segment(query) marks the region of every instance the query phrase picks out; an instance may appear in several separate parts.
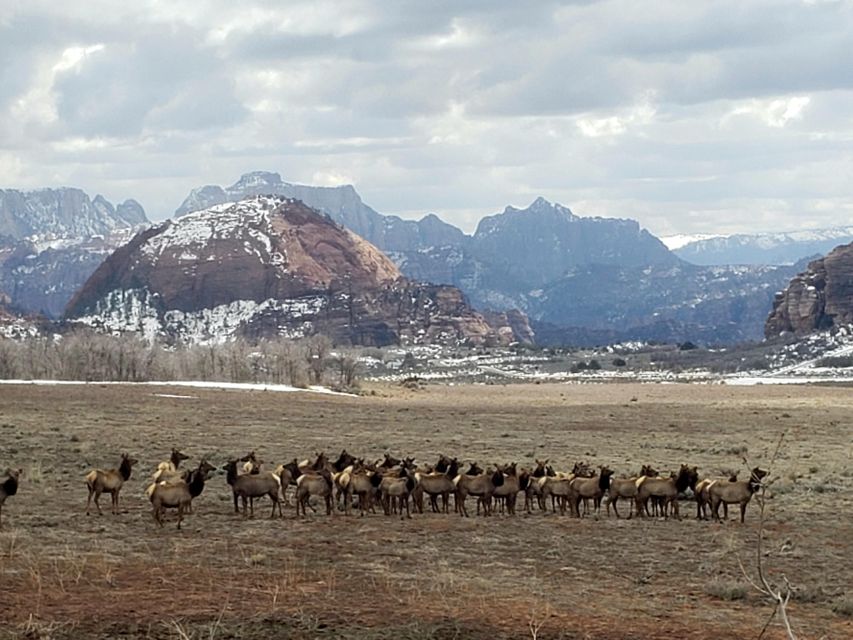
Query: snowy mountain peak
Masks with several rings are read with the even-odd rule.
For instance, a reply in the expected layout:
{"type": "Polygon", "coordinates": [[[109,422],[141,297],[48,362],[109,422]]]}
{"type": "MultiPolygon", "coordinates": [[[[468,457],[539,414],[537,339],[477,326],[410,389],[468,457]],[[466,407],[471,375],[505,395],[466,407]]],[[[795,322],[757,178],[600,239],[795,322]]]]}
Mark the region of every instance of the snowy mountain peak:
{"type": "Polygon", "coordinates": [[[280,174],[275,172],[261,171],[254,171],[243,174],[237,182],[226,190],[231,191],[237,191],[247,189],[254,189],[269,186],[287,185],[289,183],[284,183],[281,178],[280,174]]]}
{"type": "Polygon", "coordinates": [[[739,234],[702,237],[682,236],[690,240],[677,247],[669,246],[683,259],[701,265],[743,264],[758,264],[791,265],[804,258],[820,254],[826,254],[838,245],[853,242],[853,226],[841,226],[823,229],[757,234],[739,234]]]}
{"type": "Polygon", "coordinates": [[[71,320],[110,332],[139,331],[147,336],[194,342],[218,342],[238,335],[256,337],[274,335],[296,337],[322,332],[341,343],[381,345],[398,342],[471,341],[478,344],[511,340],[512,327],[492,326],[469,307],[460,290],[447,286],[420,284],[405,280],[391,260],[369,243],[293,197],[258,195],[188,214],[140,234],[109,257],[68,305],[66,316],[71,320]]]}

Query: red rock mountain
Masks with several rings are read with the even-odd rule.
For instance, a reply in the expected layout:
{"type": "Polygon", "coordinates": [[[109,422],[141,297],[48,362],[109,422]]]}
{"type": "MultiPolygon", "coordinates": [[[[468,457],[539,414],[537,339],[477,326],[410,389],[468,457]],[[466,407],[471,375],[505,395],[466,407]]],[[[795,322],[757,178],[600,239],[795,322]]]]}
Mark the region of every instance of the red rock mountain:
{"type": "Polygon", "coordinates": [[[837,247],[825,257],[809,263],[807,270],[793,278],[787,288],[776,296],[772,310],[765,324],[765,335],[769,338],[787,332],[800,335],[836,326],[853,324],[853,243],[837,247]]]}
{"type": "Polygon", "coordinates": [[[296,337],[322,332],[341,343],[372,345],[442,342],[483,344],[513,341],[517,337],[511,326],[492,326],[469,306],[456,287],[420,284],[403,278],[394,263],[371,244],[300,201],[283,197],[257,196],[236,203],[222,204],[172,220],[136,235],[131,242],[117,250],[102,264],[68,305],[66,318],[112,332],[137,331],[178,341],[203,342],[217,341],[240,335],[251,337],[278,335],[296,337]]]}

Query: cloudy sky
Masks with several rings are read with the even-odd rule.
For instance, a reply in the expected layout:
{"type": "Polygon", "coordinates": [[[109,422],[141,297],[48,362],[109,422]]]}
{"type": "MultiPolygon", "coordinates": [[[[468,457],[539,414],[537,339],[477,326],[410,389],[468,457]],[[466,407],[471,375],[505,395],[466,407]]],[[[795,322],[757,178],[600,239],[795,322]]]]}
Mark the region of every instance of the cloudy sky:
{"type": "Polygon", "coordinates": [[[0,0],[0,188],[71,185],[118,200],[134,196],[156,220],[170,215],[193,186],[231,183],[248,170],[272,170],[293,182],[328,185],[354,183],[365,201],[380,211],[412,217],[432,211],[470,231],[481,216],[543,196],[571,207],[578,214],[637,218],[654,233],[746,232],[853,223],[853,0],[775,0],[526,2],[489,0],[302,1],[164,0],[104,1],[0,0]]]}

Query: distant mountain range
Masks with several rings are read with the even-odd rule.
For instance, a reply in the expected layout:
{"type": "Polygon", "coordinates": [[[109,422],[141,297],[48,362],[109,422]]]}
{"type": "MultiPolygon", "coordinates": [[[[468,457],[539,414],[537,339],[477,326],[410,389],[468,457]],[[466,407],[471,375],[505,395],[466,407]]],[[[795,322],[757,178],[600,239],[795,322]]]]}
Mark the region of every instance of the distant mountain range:
{"type": "Polygon", "coordinates": [[[521,336],[506,317],[488,320],[473,310],[456,287],[419,283],[403,278],[393,262],[368,242],[297,199],[274,196],[252,196],[233,204],[214,205],[145,231],[107,258],[70,302],[65,316],[71,321],[114,332],[134,332],[184,343],[213,343],[234,337],[302,337],[320,332],[329,336],[337,343],[382,346],[393,344],[504,344],[527,340],[529,328],[521,336]]]}
{"type": "Polygon", "coordinates": [[[699,265],[726,265],[730,264],[761,265],[791,265],[805,258],[826,254],[837,246],[853,242],[853,226],[813,230],[759,234],[742,234],[719,236],[710,235],[688,236],[673,236],[661,238],[675,254],[691,263],[699,265]]]}
{"type": "Polygon", "coordinates": [[[364,204],[352,186],[313,187],[285,182],[274,172],[252,172],[228,187],[206,186],[194,189],[175,213],[180,216],[194,209],[265,193],[298,198],[370,241],[393,259],[404,275],[419,281],[458,285],[477,309],[521,309],[531,318],[540,342],[598,343],[608,337],[627,339],[639,336],[663,340],[694,338],[716,343],[760,338],[773,296],[796,272],[792,267],[705,267],[688,264],[634,220],[579,217],[563,206],[538,198],[526,208],[505,207],[505,211],[483,218],[472,236],[430,214],[416,221],[383,215],[364,204]]]}
{"type": "Polygon", "coordinates": [[[97,267],[114,249],[128,241],[134,232],[150,224],[141,205],[132,199],[115,206],[98,194],[93,200],[82,190],[73,187],[30,191],[0,190],[0,297],[9,308],[28,313],[40,313],[52,318],[59,317],[71,296],[79,289],[97,267]]]}
{"type": "MultiPolygon", "coordinates": [[[[470,235],[430,213],[416,221],[379,213],[363,202],[353,186],[317,187],[289,183],[273,172],[251,172],[228,187],[210,185],[193,189],[175,213],[179,221],[190,213],[263,195],[298,200],[370,242],[388,256],[408,281],[457,287],[492,325],[513,326],[516,336],[529,331],[528,316],[541,344],[593,344],[639,338],[665,341],[698,340],[711,343],[728,343],[761,338],[775,296],[806,264],[799,259],[844,240],[853,228],[748,236],[665,238],[670,247],[632,220],[578,217],[569,208],[538,198],[525,208],[508,207],[481,220],[475,232],[470,235]]],[[[108,255],[150,225],[141,206],[131,199],[115,206],[100,196],[91,198],[78,189],[62,188],[25,192],[10,190],[0,192],[0,305],[19,312],[40,312],[56,319],[108,255]]],[[[158,278],[173,277],[175,286],[198,292],[217,280],[206,264],[204,288],[182,261],[178,269],[158,271],[158,278]]]]}

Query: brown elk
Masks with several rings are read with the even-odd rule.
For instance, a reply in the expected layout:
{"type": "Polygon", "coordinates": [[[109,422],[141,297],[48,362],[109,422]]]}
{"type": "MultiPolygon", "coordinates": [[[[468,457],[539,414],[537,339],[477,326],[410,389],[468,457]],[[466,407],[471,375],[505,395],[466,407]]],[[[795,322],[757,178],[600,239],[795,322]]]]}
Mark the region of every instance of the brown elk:
{"type": "MultiPolygon", "coordinates": [[[[395,476],[387,475],[379,480],[379,489],[384,510],[386,515],[399,512],[402,519],[403,515],[403,508],[405,505],[406,518],[411,518],[409,503],[409,497],[416,485],[414,474],[409,471],[406,466],[401,466],[399,474],[395,476]]],[[[377,473],[375,477],[380,477],[377,473]]]]}
{"type": "Polygon", "coordinates": [[[0,485],[0,528],[2,528],[2,507],[6,499],[17,494],[19,484],[19,480],[23,472],[21,469],[14,470],[8,469],[5,473],[5,477],[0,485]]]}
{"type": "Polygon", "coordinates": [[[303,516],[307,516],[307,508],[309,504],[310,497],[314,495],[323,497],[326,505],[326,511],[327,515],[332,515],[332,502],[333,482],[331,473],[323,464],[321,469],[308,471],[303,473],[297,479],[296,500],[297,516],[299,516],[301,510],[303,516]]]}
{"type": "Polygon", "coordinates": [[[271,518],[275,517],[277,508],[279,515],[283,515],[279,498],[281,487],[281,479],[272,472],[253,474],[238,474],[237,469],[238,460],[231,460],[223,468],[226,472],[226,481],[231,486],[236,511],[238,497],[242,500],[243,516],[248,517],[247,508],[248,506],[253,518],[253,502],[249,506],[249,499],[259,498],[265,495],[269,496],[272,502],[271,518]]]}
{"type": "Polygon", "coordinates": [[[349,513],[351,505],[351,497],[354,495],[358,497],[360,514],[363,517],[367,511],[372,511],[373,500],[378,490],[374,483],[373,477],[378,476],[381,478],[377,472],[367,467],[362,459],[355,464],[350,476],[345,503],[346,512],[349,513]]]}
{"type": "Polygon", "coordinates": [[[636,501],[637,511],[639,515],[649,516],[647,505],[650,498],[656,497],[661,499],[664,518],[668,518],[669,508],[672,507],[676,518],[680,519],[677,496],[688,488],[694,489],[698,478],[696,467],[690,467],[682,464],[678,473],[674,473],[668,478],[641,478],[642,481],[639,486],[636,501]]]}
{"type": "Polygon", "coordinates": [[[173,482],[158,482],[150,495],[150,499],[153,509],[153,519],[162,527],[163,525],[163,517],[166,508],[177,508],[177,528],[180,529],[184,513],[191,507],[192,500],[200,495],[204,488],[208,473],[216,468],[202,459],[197,469],[189,472],[186,480],[180,480],[173,482]]]}
{"type": "Polygon", "coordinates": [[[530,480],[530,473],[524,470],[518,472],[516,463],[512,463],[498,469],[504,474],[504,482],[500,486],[496,486],[493,493],[493,498],[501,501],[501,509],[505,503],[506,511],[509,515],[516,515],[516,505],[518,493],[526,490],[530,480]]]}
{"type": "MultiPolygon", "coordinates": [[[[613,471],[604,466],[600,466],[598,475],[590,478],[582,477],[576,477],[570,481],[570,485],[572,494],[572,504],[574,515],[581,517],[579,509],[581,500],[592,500],[594,512],[598,515],[603,495],[610,489],[610,481],[613,471]]],[[[587,513],[586,507],[584,513],[587,513]]]]}
{"type": "Polygon", "coordinates": [[[117,515],[119,507],[119,493],[124,483],[130,479],[133,465],[137,464],[137,460],[124,453],[118,469],[111,469],[107,470],[95,469],[89,472],[85,477],[88,490],[88,496],[86,514],[90,515],[90,505],[93,499],[100,515],[102,514],[99,504],[99,498],[102,493],[109,493],[111,497],[111,512],[117,515]]]}
{"type": "Polygon", "coordinates": [[[542,492],[545,477],[555,477],[556,473],[548,463],[548,459],[541,461],[535,460],[536,466],[531,473],[531,477],[525,492],[525,509],[527,513],[530,513],[534,497],[535,497],[538,503],[540,510],[546,510],[545,501],[542,492]]]}
{"type": "Polygon", "coordinates": [[[433,512],[439,512],[437,498],[441,496],[442,502],[441,512],[449,513],[449,497],[455,488],[453,480],[458,474],[459,462],[455,458],[443,464],[441,459],[433,473],[416,473],[417,487],[416,491],[420,491],[420,498],[416,503],[419,511],[423,513],[422,494],[426,493],[429,497],[431,507],[433,512]]]}
{"type": "Polygon", "coordinates": [[[607,506],[607,512],[609,517],[611,504],[618,519],[620,517],[617,507],[617,502],[621,497],[629,501],[629,513],[628,518],[632,518],[634,504],[638,490],[638,482],[639,478],[657,477],[658,472],[649,465],[643,465],[640,472],[637,476],[629,478],[611,478],[607,506]]]}
{"type": "MultiPolygon", "coordinates": [[[[697,519],[702,520],[707,519],[707,508],[710,507],[710,495],[709,490],[712,485],[718,482],[736,482],[738,478],[737,472],[733,472],[727,478],[723,477],[705,478],[697,483],[694,491],[694,495],[697,505],[697,519]]],[[[728,519],[728,506],[724,501],[723,505],[724,513],[724,518],[728,519]]]]}
{"type": "Polygon", "coordinates": [[[162,479],[166,480],[160,476],[164,473],[172,473],[176,472],[181,462],[190,458],[175,448],[172,448],[169,460],[165,461],[159,463],[153,477],[154,482],[158,482],[162,479]]]}
{"type": "Polygon", "coordinates": [[[260,473],[263,463],[263,461],[255,454],[257,453],[253,450],[239,459],[239,462],[243,462],[242,472],[245,474],[251,474],[255,475],[260,473]]]}
{"type": "MultiPolygon", "coordinates": [[[[467,496],[472,495],[482,499],[485,517],[491,514],[492,496],[496,488],[504,484],[503,472],[495,471],[491,473],[482,473],[478,475],[460,474],[454,480],[456,491],[456,507],[460,514],[465,517],[469,516],[465,505],[467,496]]],[[[472,470],[482,470],[472,463],[472,470]]]]}
{"type": "Polygon", "coordinates": [[[761,486],[763,479],[767,476],[768,472],[756,467],[752,469],[749,481],[718,482],[711,485],[708,490],[713,515],[715,520],[719,521],[719,504],[739,504],[741,515],[740,520],[742,524],[745,520],[746,508],[753,495],[761,486]]]}

